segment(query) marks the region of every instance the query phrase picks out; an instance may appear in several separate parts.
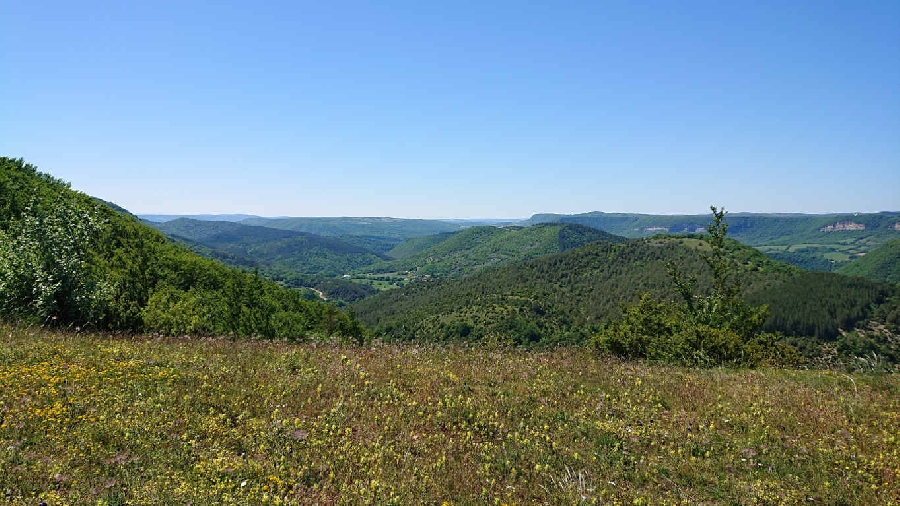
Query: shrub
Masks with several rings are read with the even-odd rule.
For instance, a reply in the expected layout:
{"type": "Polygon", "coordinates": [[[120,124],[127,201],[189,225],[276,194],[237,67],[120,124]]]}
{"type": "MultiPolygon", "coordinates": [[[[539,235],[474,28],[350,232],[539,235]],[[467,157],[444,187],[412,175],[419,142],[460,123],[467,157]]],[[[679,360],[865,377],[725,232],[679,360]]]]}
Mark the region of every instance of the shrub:
{"type": "Polygon", "coordinates": [[[701,257],[713,272],[713,292],[700,297],[694,293],[697,281],[696,276],[686,277],[673,265],[669,265],[670,275],[682,299],[682,303],[663,301],[645,293],[637,304],[625,306],[621,317],[607,325],[594,339],[597,349],[620,356],[689,365],[713,366],[726,364],[743,365],[756,365],[762,363],[796,363],[798,356],[795,349],[784,343],[780,336],[759,333],[769,314],[766,306],[752,307],[739,298],[740,283],[731,273],[731,260],[726,256],[725,243],[727,224],[724,220],[725,210],[713,207],[713,221],[707,228],[709,234],[705,238],[710,248],[710,253],[701,253],[701,257]]]}

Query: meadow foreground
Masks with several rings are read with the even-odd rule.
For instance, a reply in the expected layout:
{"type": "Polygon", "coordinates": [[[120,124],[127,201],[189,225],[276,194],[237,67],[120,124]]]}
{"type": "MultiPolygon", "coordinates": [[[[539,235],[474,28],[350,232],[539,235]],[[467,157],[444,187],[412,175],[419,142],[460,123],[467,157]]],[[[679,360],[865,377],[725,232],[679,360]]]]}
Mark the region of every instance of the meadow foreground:
{"type": "Polygon", "coordinates": [[[196,504],[560,504],[888,504],[900,501],[900,384],[897,375],[848,375],[833,371],[688,369],[621,361],[581,348],[532,351],[456,346],[377,345],[370,347],[195,339],[131,338],[68,334],[0,325],[0,495],[10,504],[196,504]]]}

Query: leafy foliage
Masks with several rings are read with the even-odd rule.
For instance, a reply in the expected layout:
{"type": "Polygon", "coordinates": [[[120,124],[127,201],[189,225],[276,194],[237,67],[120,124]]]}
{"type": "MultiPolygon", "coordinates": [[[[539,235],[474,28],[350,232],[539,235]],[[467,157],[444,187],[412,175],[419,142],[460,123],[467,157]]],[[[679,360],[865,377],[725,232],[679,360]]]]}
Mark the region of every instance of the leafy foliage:
{"type": "Polygon", "coordinates": [[[42,206],[35,199],[22,209],[22,220],[10,223],[6,231],[0,229],[0,311],[16,317],[28,315],[43,321],[60,319],[77,323],[94,318],[102,312],[104,287],[91,281],[87,264],[88,254],[87,245],[93,242],[101,225],[99,214],[88,206],[80,206],[77,200],[61,195],[48,206],[42,206]]]}
{"type": "Polygon", "coordinates": [[[168,333],[226,334],[301,339],[313,335],[361,338],[363,330],[353,318],[331,306],[302,299],[301,294],[262,280],[258,275],[243,272],[200,257],[178,245],[167,242],[161,234],[129,215],[121,214],[87,196],[71,190],[66,184],[40,172],[20,159],[0,158],[0,316],[7,319],[125,331],[153,330],[168,333]]]}
{"type": "Polygon", "coordinates": [[[694,294],[697,283],[697,275],[685,276],[670,261],[669,273],[682,300],[678,303],[655,299],[645,294],[637,304],[626,306],[621,317],[613,321],[598,334],[595,341],[597,348],[625,357],[642,358],[692,365],[750,364],[754,365],[764,360],[780,362],[797,358],[796,350],[783,343],[775,336],[760,335],[760,330],[768,316],[767,306],[751,307],[739,297],[741,284],[734,272],[734,259],[726,254],[726,236],[728,225],[724,220],[726,212],[712,207],[713,221],[707,228],[708,234],[705,238],[709,248],[700,252],[700,257],[712,271],[712,291],[702,296],[694,294]]]}

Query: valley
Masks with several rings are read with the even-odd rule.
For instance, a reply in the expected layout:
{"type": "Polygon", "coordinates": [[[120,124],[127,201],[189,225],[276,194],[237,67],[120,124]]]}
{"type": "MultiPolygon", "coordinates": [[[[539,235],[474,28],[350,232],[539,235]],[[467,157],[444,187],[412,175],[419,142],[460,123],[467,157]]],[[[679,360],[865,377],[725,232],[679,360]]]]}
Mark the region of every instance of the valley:
{"type": "Polygon", "coordinates": [[[900,441],[888,435],[899,431],[900,287],[896,282],[897,241],[886,241],[849,265],[859,270],[841,273],[810,271],[778,260],[725,235],[726,215],[714,208],[708,233],[615,235],[588,225],[561,220],[524,226],[349,218],[280,221],[281,228],[229,221],[180,217],[151,225],[119,207],[85,195],[21,160],[0,157],[0,449],[0,486],[14,503],[37,498],[48,503],[377,503],[442,502],[543,503],[775,503],[779,501],[884,502],[900,492],[900,441]]]}
{"type": "Polygon", "coordinates": [[[900,2],[413,2],[183,2],[4,2],[0,10],[3,69],[0,123],[0,506],[406,506],[875,506],[900,505],[900,43],[900,2]]]}

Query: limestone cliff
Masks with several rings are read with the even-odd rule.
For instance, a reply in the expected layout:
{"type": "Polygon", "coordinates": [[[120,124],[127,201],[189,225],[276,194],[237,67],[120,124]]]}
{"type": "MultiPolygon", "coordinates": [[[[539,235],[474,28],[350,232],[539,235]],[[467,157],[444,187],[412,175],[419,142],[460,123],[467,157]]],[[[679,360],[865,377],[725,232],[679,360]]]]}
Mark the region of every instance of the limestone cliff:
{"type": "Polygon", "coordinates": [[[824,227],[820,228],[820,232],[848,231],[852,231],[865,230],[866,228],[865,224],[853,222],[848,220],[846,221],[840,221],[824,227]]]}

